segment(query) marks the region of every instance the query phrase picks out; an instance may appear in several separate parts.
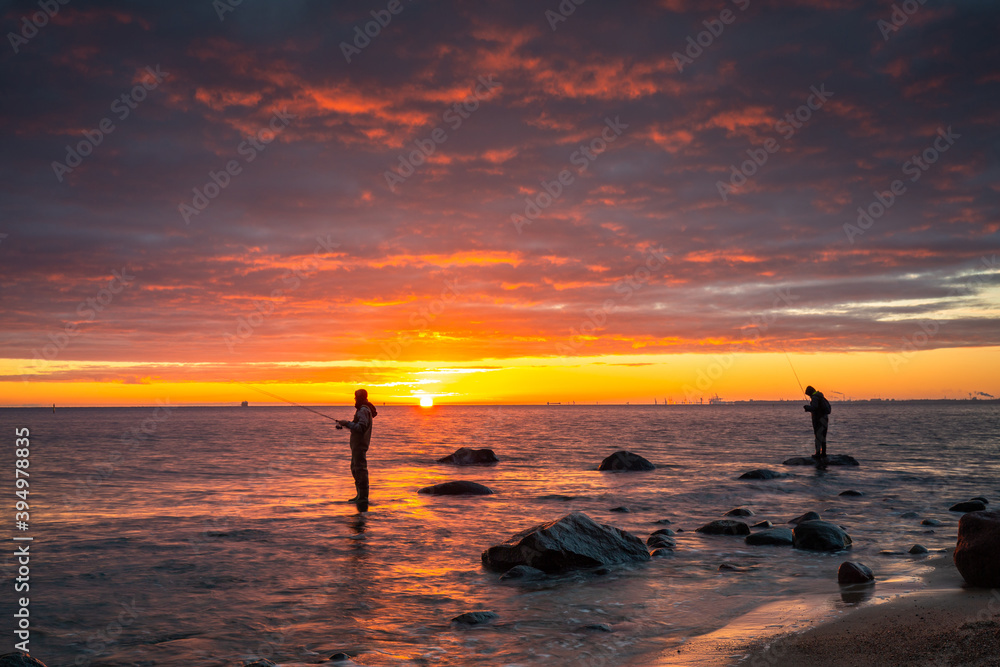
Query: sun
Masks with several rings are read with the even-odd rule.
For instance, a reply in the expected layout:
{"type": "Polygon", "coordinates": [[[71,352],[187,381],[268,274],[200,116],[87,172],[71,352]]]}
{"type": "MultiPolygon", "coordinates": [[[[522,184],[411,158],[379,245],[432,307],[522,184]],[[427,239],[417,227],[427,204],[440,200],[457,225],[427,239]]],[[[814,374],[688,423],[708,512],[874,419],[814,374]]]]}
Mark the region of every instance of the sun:
{"type": "Polygon", "coordinates": [[[428,395],[421,395],[419,401],[420,407],[432,407],[434,404],[432,396],[428,395]]]}

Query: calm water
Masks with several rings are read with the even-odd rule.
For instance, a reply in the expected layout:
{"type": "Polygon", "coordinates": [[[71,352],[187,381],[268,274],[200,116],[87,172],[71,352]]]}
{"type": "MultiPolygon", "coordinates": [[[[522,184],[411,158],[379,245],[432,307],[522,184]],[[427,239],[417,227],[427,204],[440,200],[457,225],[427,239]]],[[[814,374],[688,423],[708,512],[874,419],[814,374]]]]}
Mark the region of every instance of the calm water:
{"type": "MultiPolygon", "coordinates": [[[[980,494],[1000,502],[1000,465],[997,454],[1000,413],[996,404],[942,403],[834,404],[829,453],[850,453],[862,462],[861,468],[801,469],[780,466],[784,457],[812,453],[810,421],[798,403],[741,406],[609,406],[380,408],[370,454],[373,505],[366,514],[341,501],[353,495],[346,432],[333,430],[332,423],[293,407],[126,409],[0,410],[0,423],[10,442],[2,447],[4,469],[11,471],[14,426],[31,428],[31,652],[52,667],[59,665],[224,665],[265,655],[280,664],[315,663],[339,651],[359,651],[359,664],[622,665],[674,641],[711,631],[742,612],[776,598],[818,594],[840,601],[834,573],[844,557],[745,545],[741,538],[699,536],[693,529],[741,505],[778,524],[811,509],[847,527],[856,543],[850,558],[869,563],[877,571],[880,592],[915,588],[923,566],[921,557],[876,555],[882,549],[904,550],[917,541],[933,550],[954,545],[957,517],[946,510],[953,503],[980,494]],[[645,538],[664,517],[680,532],[676,556],[599,576],[571,576],[536,586],[502,584],[479,566],[481,550],[536,522],[551,520],[576,509],[645,538]],[[419,487],[451,479],[477,480],[498,492],[488,498],[434,498],[416,494],[419,487]],[[492,468],[452,468],[433,461],[461,446],[492,447],[503,461],[492,468]],[[623,447],[641,454],[660,466],[652,473],[598,473],[600,459],[623,447]],[[462,630],[449,626],[449,618],[474,608],[497,611],[501,620],[488,627],[462,630]],[[759,466],[791,471],[791,478],[765,482],[736,481],[739,474],[759,466]],[[931,534],[919,521],[926,516],[946,522],[931,534]],[[580,632],[581,625],[612,625],[613,633],[580,632]],[[746,568],[743,572],[718,573],[722,561],[746,568]],[[861,499],[837,496],[848,487],[866,493],[861,499]],[[626,514],[608,511],[622,504],[633,510],[626,514]]],[[[2,599],[2,636],[12,637],[9,582],[2,599]]],[[[4,550],[4,579],[13,578],[12,547],[4,550]]],[[[352,409],[331,407],[329,413],[350,418],[352,409]]],[[[5,497],[4,522],[14,521],[5,497]]],[[[11,479],[0,485],[11,496],[11,479]]]]}

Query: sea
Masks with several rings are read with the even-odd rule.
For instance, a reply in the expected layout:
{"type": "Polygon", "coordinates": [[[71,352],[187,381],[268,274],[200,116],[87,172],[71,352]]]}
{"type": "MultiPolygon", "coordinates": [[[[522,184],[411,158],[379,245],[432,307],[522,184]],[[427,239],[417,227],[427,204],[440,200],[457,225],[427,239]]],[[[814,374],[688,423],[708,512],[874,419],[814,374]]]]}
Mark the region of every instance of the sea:
{"type": "MultiPolygon", "coordinates": [[[[362,665],[641,665],[766,604],[783,600],[820,599],[826,612],[841,613],[869,598],[888,598],[921,588],[928,558],[955,544],[959,516],[948,507],[977,495],[1000,503],[1000,403],[981,401],[833,403],[828,452],[856,457],[859,467],[791,467],[781,461],[813,453],[811,423],[800,402],[697,405],[379,406],[370,449],[371,503],[365,512],[345,500],[354,495],[347,434],[322,417],[293,406],[2,409],[5,533],[0,654],[13,649],[19,598],[29,597],[30,653],[50,666],[238,665],[262,658],[283,666],[321,663],[340,652],[362,665]],[[675,555],[601,573],[579,572],[530,583],[508,583],[481,566],[481,551],[526,528],[577,511],[642,538],[665,526],[677,531],[675,555]],[[810,510],[845,527],[854,540],[850,552],[832,554],[746,545],[741,537],[702,535],[694,529],[740,506],[779,526],[810,510]],[[15,429],[29,428],[29,522],[21,531],[15,525],[15,429]],[[844,559],[868,563],[879,581],[865,593],[844,593],[835,577],[844,559]],[[449,480],[471,480],[491,487],[495,496],[440,497],[417,494],[419,488],[449,480]],[[598,472],[600,460],[619,449],[641,454],[657,466],[652,472],[598,472]],[[501,462],[491,467],[456,467],[435,462],[460,447],[492,448],[501,462]],[[13,592],[20,567],[14,549],[30,544],[29,592],[13,592]],[[481,627],[462,627],[450,619],[475,609],[496,612],[498,619],[481,627]],[[741,481],[740,474],[759,467],[790,473],[785,479],[741,481]],[[928,547],[930,555],[908,554],[914,543],[928,547]],[[865,495],[840,496],[848,488],[865,495]]],[[[350,406],[313,407],[336,418],[351,418],[350,406]]]]}

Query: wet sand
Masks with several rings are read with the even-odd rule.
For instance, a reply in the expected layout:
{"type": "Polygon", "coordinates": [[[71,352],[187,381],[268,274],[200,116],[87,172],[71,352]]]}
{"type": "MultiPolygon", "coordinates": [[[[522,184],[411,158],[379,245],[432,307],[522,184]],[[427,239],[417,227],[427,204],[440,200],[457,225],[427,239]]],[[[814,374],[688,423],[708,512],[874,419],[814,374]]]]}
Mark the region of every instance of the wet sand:
{"type": "Polygon", "coordinates": [[[763,606],[720,629],[664,651],[652,665],[739,665],[753,667],[775,667],[809,665],[820,667],[845,667],[914,665],[949,666],[953,665],[1000,666],[1000,591],[966,588],[949,554],[928,561],[935,569],[927,578],[927,589],[881,602],[875,600],[862,604],[834,619],[821,622],[832,613],[832,600],[816,598],[784,601],[763,606]],[[818,622],[807,620],[811,614],[818,622]]]}

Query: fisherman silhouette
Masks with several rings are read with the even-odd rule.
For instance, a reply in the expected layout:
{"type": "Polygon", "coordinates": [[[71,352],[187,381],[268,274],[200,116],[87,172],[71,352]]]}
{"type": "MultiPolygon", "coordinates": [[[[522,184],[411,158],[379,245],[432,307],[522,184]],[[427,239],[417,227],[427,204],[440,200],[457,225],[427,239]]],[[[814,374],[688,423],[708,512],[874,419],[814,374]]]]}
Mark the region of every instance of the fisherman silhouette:
{"type": "Polygon", "coordinates": [[[348,501],[367,505],[369,496],[369,476],[366,455],[370,445],[373,425],[373,419],[377,414],[376,408],[368,399],[368,392],[364,389],[357,389],[355,393],[355,406],[356,410],[353,420],[336,420],[338,429],[342,427],[350,430],[351,470],[356,486],[356,496],[348,501]]]}
{"type": "Polygon", "coordinates": [[[812,458],[821,459],[826,459],[827,434],[829,423],[829,416],[832,410],[829,402],[823,394],[810,385],[806,387],[805,394],[811,398],[810,404],[803,406],[804,410],[811,413],[813,427],[815,438],[815,447],[816,451],[812,458]]]}

